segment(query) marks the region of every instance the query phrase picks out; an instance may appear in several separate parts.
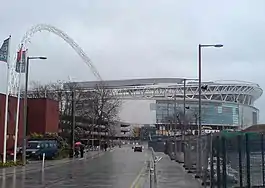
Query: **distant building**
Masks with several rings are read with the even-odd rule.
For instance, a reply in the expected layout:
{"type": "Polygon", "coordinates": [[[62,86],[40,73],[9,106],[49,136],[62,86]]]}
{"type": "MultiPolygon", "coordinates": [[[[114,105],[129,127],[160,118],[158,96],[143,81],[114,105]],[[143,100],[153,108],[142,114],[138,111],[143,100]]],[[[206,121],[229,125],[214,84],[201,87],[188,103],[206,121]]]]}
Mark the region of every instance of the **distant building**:
{"type": "MultiPolygon", "coordinates": [[[[184,110],[184,80],[185,82],[185,103],[186,107],[185,111],[185,115],[188,119],[192,129],[196,129],[197,127],[199,90],[199,85],[197,80],[182,78],[145,78],[141,79],[113,80],[104,80],[105,87],[112,90],[115,95],[127,103],[129,100],[130,104],[121,110],[125,112],[128,107],[128,112],[133,114],[123,119],[123,121],[141,124],[156,124],[163,133],[167,126],[172,124],[172,117],[177,116],[181,117],[184,110]],[[135,103],[139,104],[134,106],[135,103]]],[[[202,92],[200,98],[202,99],[201,112],[201,124],[204,126],[212,126],[210,127],[217,130],[226,129],[244,129],[254,124],[259,124],[259,109],[255,107],[255,101],[262,95],[263,91],[261,87],[258,84],[241,81],[221,80],[215,81],[202,82],[202,92]]],[[[92,89],[100,83],[99,81],[90,81],[88,82],[84,82],[72,83],[84,89],[92,89]]],[[[181,126],[177,126],[176,129],[181,129],[181,126]]],[[[169,130],[172,130],[172,126],[170,126],[169,130]]]]}
{"type": "Polygon", "coordinates": [[[156,132],[157,130],[155,126],[147,125],[145,125],[141,127],[140,130],[140,138],[143,140],[149,140],[152,136],[156,135],[156,132]]]}
{"type": "MultiPolygon", "coordinates": [[[[42,134],[47,133],[53,133],[58,132],[59,118],[59,107],[58,102],[53,100],[47,99],[28,99],[28,115],[27,134],[34,133],[42,134]]],[[[14,146],[15,127],[16,119],[16,114],[17,98],[9,96],[9,101],[8,120],[7,133],[7,149],[14,146]]],[[[4,125],[5,117],[5,95],[0,93],[0,153],[4,152],[3,151],[4,125]]],[[[24,118],[23,117],[24,113],[23,108],[23,99],[21,99],[20,104],[19,124],[18,137],[18,142],[21,146],[23,139],[23,122],[24,118]]]]}

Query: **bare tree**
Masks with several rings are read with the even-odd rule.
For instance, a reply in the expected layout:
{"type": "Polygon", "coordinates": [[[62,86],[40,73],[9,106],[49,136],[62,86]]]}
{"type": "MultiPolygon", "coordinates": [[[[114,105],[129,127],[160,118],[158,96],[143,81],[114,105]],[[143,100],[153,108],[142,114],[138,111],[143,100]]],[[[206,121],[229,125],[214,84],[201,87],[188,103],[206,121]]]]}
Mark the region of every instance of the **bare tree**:
{"type": "Polygon", "coordinates": [[[113,141],[113,140],[117,135],[118,131],[117,133],[117,127],[118,125],[114,123],[115,124],[110,124],[108,130],[108,134],[110,139],[113,141]]]}
{"type": "Polygon", "coordinates": [[[88,89],[79,88],[78,84],[66,84],[59,81],[55,83],[41,84],[37,82],[32,82],[30,91],[28,97],[31,98],[47,98],[55,100],[59,102],[60,124],[61,128],[65,129],[69,129],[71,127],[72,91],[76,92],[75,93],[75,97],[76,107],[75,111],[76,115],[76,125],[80,133],[80,129],[86,132],[86,136],[90,136],[92,132],[96,129],[101,132],[105,129],[110,131],[110,125],[118,120],[118,114],[120,106],[120,101],[114,94],[113,90],[106,88],[102,82],[94,88],[88,89]],[[65,84],[67,87],[62,86],[65,84]]]}
{"type": "Polygon", "coordinates": [[[68,128],[70,125],[71,110],[72,104],[72,99],[71,92],[74,87],[67,89],[69,90],[64,90],[63,87],[63,82],[59,81],[58,81],[54,83],[42,84],[39,82],[31,82],[30,86],[30,90],[28,93],[28,98],[45,98],[55,100],[59,102],[59,106],[60,124],[61,128],[68,128]]]}
{"type": "Polygon", "coordinates": [[[166,123],[168,123],[170,124],[170,128],[171,130],[175,128],[175,125],[178,130],[180,129],[182,133],[183,132],[190,132],[191,127],[190,126],[194,121],[194,114],[190,112],[186,111],[185,116],[182,108],[177,108],[173,114],[166,117],[165,119],[166,123]]]}
{"type": "Polygon", "coordinates": [[[140,137],[140,127],[133,127],[132,132],[132,137],[135,138],[135,139],[140,137]]]}

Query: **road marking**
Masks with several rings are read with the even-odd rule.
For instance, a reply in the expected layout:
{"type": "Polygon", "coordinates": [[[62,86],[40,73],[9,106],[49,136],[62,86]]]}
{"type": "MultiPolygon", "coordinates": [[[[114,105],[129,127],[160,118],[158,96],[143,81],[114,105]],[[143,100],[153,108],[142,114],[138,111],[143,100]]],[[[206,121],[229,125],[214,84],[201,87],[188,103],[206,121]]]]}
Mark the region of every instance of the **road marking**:
{"type": "Polygon", "coordinates": [[[156,160],[154,161],[158,162],[163,158],[161,157],[156,157],[156,160]]]}
{"type": "Polygon", "coordinates": [[[142,168],[133,182],[130,187],[131,188],[135,188],[136,187],[137,188],[139,186],[137,185],[140,178],[142,174],[145,169],[145,166],[142,167],[142,168]]]}

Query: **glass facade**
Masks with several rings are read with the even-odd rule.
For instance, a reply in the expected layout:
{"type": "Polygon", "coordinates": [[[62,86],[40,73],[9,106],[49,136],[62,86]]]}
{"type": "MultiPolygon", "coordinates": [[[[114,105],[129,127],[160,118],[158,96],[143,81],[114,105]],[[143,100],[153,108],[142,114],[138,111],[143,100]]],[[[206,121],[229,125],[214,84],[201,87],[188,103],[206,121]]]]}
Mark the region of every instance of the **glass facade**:
{"type": "MultiPolygon", "coordinates": [[[[237,126],[242,124],[240,116],[240,109],[245,109],[245,113],[241,115],[250,117],[247,124],[257,124],[258,120],[258,110],[249,106],[245,106],[243,107],[238,104],[227,103],[213,102],[208,102],[202,101],[202,110],[201,114],[202,116],[201,120],[203,125],[226,125],[237,126]]],[[[156,101],[156,123],[167,123],[173,119],[174,110],[175,104],[174,106],[174,101],[170,100],[169,101],[165,100],[156,101]]],[[[196,122],[195,118],[198,113],[198,101],[186,101],[186,106],[190,109],[186,109],[186,117],[190,119],[186,121],[191,121],[196,122]]],[[[176,105],[176,114],[179,115],[183,114],[183,101],[177,100],[176,105]]]]}

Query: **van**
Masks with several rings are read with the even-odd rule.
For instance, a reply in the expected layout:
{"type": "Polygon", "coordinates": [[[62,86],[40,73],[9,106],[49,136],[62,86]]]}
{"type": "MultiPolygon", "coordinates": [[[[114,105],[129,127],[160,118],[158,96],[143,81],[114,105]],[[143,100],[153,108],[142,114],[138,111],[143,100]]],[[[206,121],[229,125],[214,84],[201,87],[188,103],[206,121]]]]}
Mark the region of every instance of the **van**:
{"type": "Polygon", "coordinates": [[[36,159],[41,159],[44,153],[45,153],[45,158],[51,159],[55,158],[58,154],[59,150],[58,142],[55,140],[29,140],[27,144],[26,152],[26,156],[27,158],[36,159]]]}

